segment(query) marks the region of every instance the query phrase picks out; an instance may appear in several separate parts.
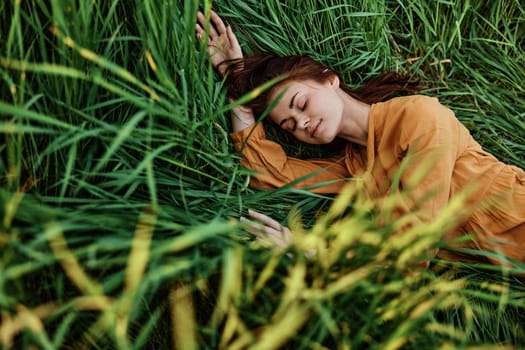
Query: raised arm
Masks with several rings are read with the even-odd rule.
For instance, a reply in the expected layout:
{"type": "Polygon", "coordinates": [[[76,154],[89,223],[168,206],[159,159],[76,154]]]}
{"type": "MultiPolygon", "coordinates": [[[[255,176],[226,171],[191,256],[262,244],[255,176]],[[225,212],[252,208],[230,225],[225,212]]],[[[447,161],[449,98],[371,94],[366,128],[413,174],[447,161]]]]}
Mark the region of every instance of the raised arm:
{"type": "MultiPolygon", "coordinates": [[[[257,125],[254,130],[255,118],[251,109],[243,106],[239,106],[232,110],[231,119],[233,132],[232,137],[236,150],[242,154],[241,163],[247,168],[258,171],[251,179],[251,185],[268,189],[280,187],[298,179],[306,177],[303,181],[297,183],[295,187],[308,187],[325,182],[330,183],[317,188],[312,192],[327,193],[338,193],[343,184],[343,180],[349,176],[342,162],[335,158],[320,160],[304,160],[288,157],[280,145],[266,139],[264,131],[261,125],[257,125]]],[[[210,62],[220,75],[224,76],[226,72],[228,61],[243,58],[242,51],[237,39],[230,26],[226,26],[223,21],[215,12],[211,10],[209,24],[203,13],[199,12],[197,16],[196,33],[198,39],[206,44],[206,29],[209,25],[209,34],[207,38],[207,51],[210,56],[210,62]]]]}
{"type": "MultiPolygon", "coordinates": [[[[210,61],[212,65],[223,78],[227,67],[227,61],[237,59],[243,58],[243,53],[236,37],[230,25],[226,26],[220,17],[212,10],[210,16],[211,21],[209,27],[209,34],[207,44],[207,51],[210,56],[210,61]]],[[[234,132],[240,131],[255,123],[255,119],[251,109],[241,106],[233,109],[231,115],[232,127],[234,132]]],[[[206,19],[203,13],[199,12],[197,16],[196,32],[197,38],[201,41],[205,40],[205,36],[207,24],[206,19]]]]}

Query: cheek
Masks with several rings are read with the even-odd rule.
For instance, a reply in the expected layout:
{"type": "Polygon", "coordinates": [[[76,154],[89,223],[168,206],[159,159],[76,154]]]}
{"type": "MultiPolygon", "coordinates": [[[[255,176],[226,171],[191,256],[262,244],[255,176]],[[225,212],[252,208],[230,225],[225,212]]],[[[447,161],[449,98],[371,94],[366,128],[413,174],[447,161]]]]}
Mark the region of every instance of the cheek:
{"type": "Polygon", "coordinates": [[[279,121],[281,120],[278,116],[270,114],[269,114],[266,119],[277,128],[280,129],[279,125],[279,121]]]}
{"type": "Polygon", "coordinates": [[[316,97],[311,100],[312,106],[315,106],[315,111],[320,112],[324,112],[326,113],[334,110],[338,108],[339,108],[339,101],[334,98],[335,97],[330,94],[326,93],[321,95],[321,94],[316,96],[316,97]]]}
{"type": "Polygon", "coordinates": [[[321,106],[322,110],[326,116],[327,118],[334,119],[338,119],[341,115],[343,108],[343,106],[340,100],[335,98],[334,96],[326,96],[320,106],[321,106]]]}

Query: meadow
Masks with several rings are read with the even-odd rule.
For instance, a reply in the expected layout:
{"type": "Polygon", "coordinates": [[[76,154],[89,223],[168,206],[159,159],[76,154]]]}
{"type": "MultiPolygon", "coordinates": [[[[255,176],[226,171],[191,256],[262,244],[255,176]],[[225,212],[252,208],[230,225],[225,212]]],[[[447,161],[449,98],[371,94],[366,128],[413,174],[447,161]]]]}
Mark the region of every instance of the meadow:
{"type": "MultiPolygon", "coordinates": [[[[463,204],[459,198],[434,223],[391,237],[397,225],[381,225],[371,204],[354,185],[336,199],[288,187],[264,192],[248,186],[251,172],[242,168],[229,138],[229,104],[223,84],[210,65],[206,51],[195,37],[196,11],[215,9],[234,29],[246,54],[265,50],[283,55],[307,53],[340,73],[352,87],[383,71],[412,72],[425,86],[424,92],[452,108],[482,146],[503,161],[525,169],[525,6],[521,0],[482,1],[424,0],[292,0],[286,1],[232,0],[227,1],[145,0],[76,1],[72,0],[8,0],[0,2],[0,346],[4,349],[462,349],[525,347],[525,283],[511,273],[525,273],[525,267],[454,264],[436,260],[428,270],[406,273],[427,248],[439,246],[442,233],[453,224],[463,204]],[[237,219],[250,208],[266,213],[291,226],[298,243],[288,251],[265,248],[244,231],[237,219]],[[320,247],[318,256],[308,260],[303,252],[320,247]]],[[[305,157],[320,150],[293,146],[288,152],[305,157]]]]}

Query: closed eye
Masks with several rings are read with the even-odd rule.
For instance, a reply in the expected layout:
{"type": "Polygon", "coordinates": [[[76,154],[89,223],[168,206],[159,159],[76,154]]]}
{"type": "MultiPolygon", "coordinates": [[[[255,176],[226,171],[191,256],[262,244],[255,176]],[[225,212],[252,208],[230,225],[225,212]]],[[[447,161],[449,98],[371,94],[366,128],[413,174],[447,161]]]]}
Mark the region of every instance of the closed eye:
{"type": "Polygon", "coordinates": [[[297,124],[296,120],[294,118],[290,117],[285,119],[280,122],[279,126],[283,129],[293,132],[295,132],[297,124]]]}
{"type": "Polygon", "coordinates": [[[303,105],[300,109],[300,110],[304,112],[307,107],[308,103],[309,102],[305,100],[304,104],[303,105]]]}

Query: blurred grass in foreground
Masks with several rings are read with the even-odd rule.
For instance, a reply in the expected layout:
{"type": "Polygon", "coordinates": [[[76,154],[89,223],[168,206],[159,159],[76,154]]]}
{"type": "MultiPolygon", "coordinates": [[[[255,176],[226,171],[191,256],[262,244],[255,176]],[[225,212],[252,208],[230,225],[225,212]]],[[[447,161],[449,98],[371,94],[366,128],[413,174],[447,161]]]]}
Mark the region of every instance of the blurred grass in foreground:
{"type": "MultiPolygon", "coordinates": [[[[358,348],[468,348],[479,345],[525,346],[525,285],[500,267],[436,264],[419,276],[405,272],[426,248],[437,245],[443,229],[454,222],[453,209],[462,207],[458,201],[435,223],[419,229],[428,234],[416,240],[410,231],[389,239],[397,224],[380,226],[373,212],[376,205],[361,198],[358,186],[350,186],[334,205],[332,198],[286,188],[261,193],[247,188],[249,172],[242,169],[228,139],[229,121],[225,92],[193,34],[198,3],[189,1],[7,1],[0,3],[0,130],[1,222],[0,239],[0,342],[3,348],[94,348],[98,349],[181,348],[358,348]],[[234,219],[251,207],[283,220],[287,215],[300,243],[289,252],[270,251],[251,242],[234,219]],[[307,261],[302,253],[316,247],[319,257],[307,261]]],[[[486,2],[364,1],[357,5],[326,1],[215,1],[212,6],[233,25],[247,51],[257,48],[282,54],[308,53],[340,72],[352,86],[385,69],[411,70],[428,85],[426,92],[453,108],[483,146],[505,161],[525,168],[525,7],[517,0],[486,2]]],[[[301,154],[312,149],[291,146],[290,151],[301,154]]],[[[200,4],[208,11],[211,2],[200,4]]]]}

